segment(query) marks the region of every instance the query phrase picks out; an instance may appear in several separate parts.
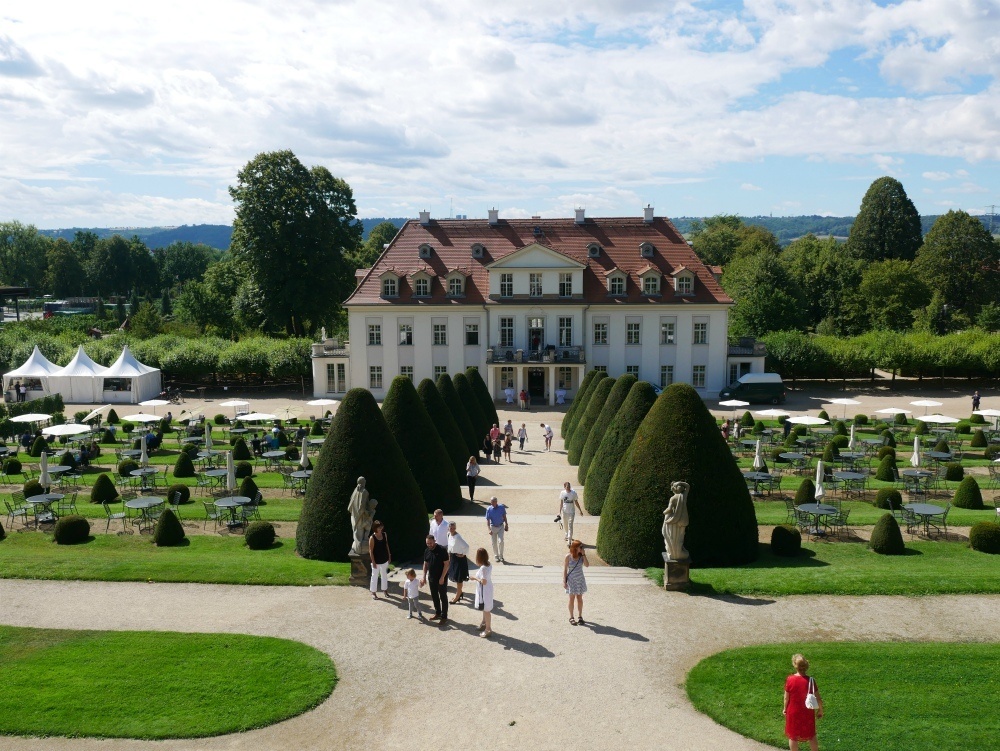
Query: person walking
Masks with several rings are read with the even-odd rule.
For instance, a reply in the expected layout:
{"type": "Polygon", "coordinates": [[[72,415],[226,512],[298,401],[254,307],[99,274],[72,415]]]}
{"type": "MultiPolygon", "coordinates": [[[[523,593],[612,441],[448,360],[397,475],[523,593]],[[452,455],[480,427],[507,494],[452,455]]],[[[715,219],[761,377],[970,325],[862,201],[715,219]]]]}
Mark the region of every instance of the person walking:
{"type": "Polygon", "coordinates": [[[980,409],[981,398],[979,393],[977,389],[974,393],[972,397],[972,408],[974,412],[980,409]]]}
{"type": "Polygon", "coordinates": [[[491,624],[491,612],[493,608],[494,590],[492,575],[492,568],[487,550],[483,548],[478,548],[476,556],[476,563],[480,567],[472,577],[476,582],[475,608],[483,612],[483,617],[479,629],[481,637],[487,638],[492,635],[491,624]]]}
{"type": "Polygon", "coordinates": [[[800,653],[792,656],[792,665],[796,672],[786,679],[783,700],[783,714],[785,718],[785,734],[789,741],[790,751],[798,751],[800,741],[808,741],[811,751],[818,751],[818,742],[816,728],[816,717],[822,718],[824,713],[823,703],[814,679],[808,676],[809,663],[800,653]],[[806,706],[807,694],[815,694],[818,706],[814,709],[806,706]]]}
{"type": "Polygon", "coordinates": [[[501,438],[497,437],[493,444],[492,449],[494,462],[498,464],[500,463],[502,451],[502,445],[501,438]]]}
{"type": "Polygon", "coordinates": [[[504,562],[504,535],[509,529],[506,512],[506,506],[498,503],[498,498],[494,495],[490,500],[490,504],[485,513],[488,531],[491,536],[495,562],[504,562]]]}
{"type": "Polygon", "coordinates": [[[522,389],[519,396],[519,400],[521,405],[522,410],[529,411],[530,413],[530,402],[528,393],[526,389],[522,389]]]}
{"type": "Polygon", "coordinates": [[[447,548],[450,561],[448,575],[450,580],[456,584],[456,594],[450,603],[455,604],[461,602],[463,598],[463,585],[469,578],[468,554],[470,546],[458,532],[456,521],[449,522],[447,548]]]}
{"type": "Polygon", "coordinates": [[[590,566],[582,542],[574,539],[570,544],[570,548],[564,560],[564,566],[563,579],[565,591],[569,598],[569,621],[571,625],[586,625],[582,615],[583,603],[583,596],[587,591],[585,576],[583,569],[590,566]],[[577,605],[578,617],[574,617],[574,601],[577,605]]]}
{"type": "Polygon", "coordinates": [[[435,509],[429,524],[429,534],[435,537],[437,544],[447,547],[449,534],[449,522],[445,521],[442,509],[435,509]]]}
{"type": "Polygon", "coordinates": [[[495,422],[489,432],[489,437],[491,442],[494,442],[500,437],[501,433],[500,429],[495,422]]]}
{"type": "Polygon", "coordinates": [[[552,427],[541,422],[540,426],[543,430],[543,435],[545,447],[546,452],[551,450],[551,445],[554,433],[553,432],[552,427]]]}
{"type": "Polygon", "coordinates": [[[20,382],[18,388],[19,402],[25,402],[26,398],[27,388],[25,382],[20,382]]]}
{"type": "Polygon", "coordinates": [[[567,481],[564,484],[559,499],[559,509],[558,514],[562,519],[565,531],[565,540],[568,546],[573,539],[573,531],[576,511],[579,510],[582,515],[583,510],[579,503],[578,494],[571,487],[571,483],[567,481]]]}
{"type": "Polygon", "coordinates": [[[514,427],[510,418],[506,423],[503,428],[503,432],[505,436],[509,436],[513,437],[514,433],[514,427]]]}
{"type": "Polygon", "coordinates": [[[517,435],[519,442],[519,449],[522,453],[524,450],[524,445],[528,438],[528,433],[526,428],[526,424],[522,423],[522,425],[518,431],[517,435]]]}
{"type": "Polygon", "coordinates": [[[492,447],[493,443],[490,437],[489,433],[487,433],[483,440],[483,451],[485,459],[488,463],[492,453],[492,447]]]}
{"type": "Polygon", "coordinates": [[[512,436],[511,434],[505,434],[502,449],[505,460],[509,463],[511,462],[512,436]]]}
{"type": "Polygon", "coordinates": [[[470,456],[466,469],[467,484],[469,491],[470,501],[474,501],[474,495],[477,479],[480,473],[481,469],[475,456],[470,456]]]}
{"type": "Polygon", "coordinates": [[[426,538],[426,546],[423,559],[423,574],[420,585],[429,584],[435,614],[429,619],[441,621],[439,625],[444,625],[447,621],[448,608],[447,587],[447,573],[449,565],[449,557],[447,549],[437,543],[433,535],[428,534],[426,538]]]}
{"type": "Polygon", "coordinates": [[[381,590],[386,596],[388,591],[388,568],[391,558],[391,554],[383,523],[377,520],[373,522],[368,546],[372,572],[370,583],[370,589],[373,599],[378,600],[377,587],[379,578],[381,578],[381,590]]]}

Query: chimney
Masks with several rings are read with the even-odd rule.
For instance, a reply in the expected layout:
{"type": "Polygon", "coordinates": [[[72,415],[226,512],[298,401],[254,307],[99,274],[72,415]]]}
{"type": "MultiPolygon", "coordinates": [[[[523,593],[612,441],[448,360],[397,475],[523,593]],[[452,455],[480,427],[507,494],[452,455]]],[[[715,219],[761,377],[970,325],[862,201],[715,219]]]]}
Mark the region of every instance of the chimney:
{"type": "Polygon", "coordinates": [[[576,208],[575,211],[575,223],[579,225],[585,223],[585,208],[576,208]]]}
{"type": "Polygon", "coordinates": [[[430,225],[430,211],[424,210],[419,212],[419,218],[421,225],[426,226],[430,225]]]}
{"type": "Polygon", "coordinates": [[[489,224],[496,226],[499,222],[499,214],[498,209],[494,208],[488,210],[489,224]]]}
{"type": "Polygon", "coordinates": [[[651,205],[647,205],[644,210],[644,222],[647,224],[652,224],[654,220],[654,209],[651,205]]]}

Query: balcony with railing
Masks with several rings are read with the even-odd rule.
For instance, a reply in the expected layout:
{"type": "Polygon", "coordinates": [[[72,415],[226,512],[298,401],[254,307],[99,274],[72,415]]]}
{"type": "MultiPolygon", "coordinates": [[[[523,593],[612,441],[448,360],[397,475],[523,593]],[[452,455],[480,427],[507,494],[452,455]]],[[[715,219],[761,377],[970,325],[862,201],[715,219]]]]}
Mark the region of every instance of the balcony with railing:
{"type": "Polygon", "coordinates": [[[486,350],[486,363],[491,364],[519,364],[523,363],[542,364],[582,364],[586,363],[584,347],[558,347],[553,344],[546,347],[528,351],[518,348],[497,346],[486,350]]]}
{"type": "Polygon", "coordinates": [[[318,343],[312,343],[311,350],[312,357],[350,357],[350,346],[349,342],[339,340],[330,338],[318,343]]]}

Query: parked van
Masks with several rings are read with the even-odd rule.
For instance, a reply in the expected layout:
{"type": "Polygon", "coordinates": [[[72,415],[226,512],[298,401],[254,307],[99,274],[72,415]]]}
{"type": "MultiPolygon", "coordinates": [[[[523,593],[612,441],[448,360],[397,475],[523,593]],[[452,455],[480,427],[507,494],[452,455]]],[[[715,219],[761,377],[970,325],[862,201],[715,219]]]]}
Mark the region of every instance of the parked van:
{"type": "Polygon", "coordinates": [[[754,403],[768,403],[775,404],[784,403],[786,398],[785,388],[779,373],[746,373],[738,381],[720,391],[719,396],[720,400],[736,399],[754,403]]]}

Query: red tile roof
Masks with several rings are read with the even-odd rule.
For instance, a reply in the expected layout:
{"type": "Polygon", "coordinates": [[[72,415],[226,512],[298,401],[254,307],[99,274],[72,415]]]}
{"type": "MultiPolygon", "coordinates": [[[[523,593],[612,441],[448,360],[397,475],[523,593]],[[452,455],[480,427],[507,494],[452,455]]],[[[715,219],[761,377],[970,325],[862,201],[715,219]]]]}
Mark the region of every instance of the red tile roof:
{"type": "MultiPolygon", "coordinates": [[[[524,247],[537,242],[584,264],[582,302],[594,304],[731,304],[732,300],[724,292],[708,267],[702,263],[670,221],[661,217],[649,224],[637,218],[589,218],[581,225],[570,219],[501,220],[494,226],[486,220],[433,220],[426,226],[415,220],[408,221],[359,283],[345,305],[416,305],[523,304],[528,297],[490,299],[487,266],[524,247]],[[668,276],[683,268],[691,271],[697,279],[692,295],[675,296],[671,284],[663,284],[662,295],[647,297],[642,295],[639,274],[651,267],[668,276]],[[419,269],[426,270],[433,278],[429,297],[413,297],[409,275],[419,269]],[[447,297],[445,276],[457,268],[468,273],[463,298],[447,297]],[[625,296],[608,296],[606,275],[617,268],[627,275],[625,296]],[[400,276],[398,297],[387,299],[381,297],[380,276],[390,270],[400,276]],[[639,245],[649,241],[656,249],[652,258],[642,257],[639,245]],[[425,243],[434,248],[430,258],[419,258],[419,247],[425,243]],[[588,245],[596,242],[602,247],[598,257],[588,257],[588,245]],[[485,248],[481,258],[473,258],[471,246],[478,242],[485,248]]],[[[545,295],[545,304],[558,304],[562,300],[545,295]]],[[[579,305],[581,298],[576,297],[571,300],[579,305]]]]}

